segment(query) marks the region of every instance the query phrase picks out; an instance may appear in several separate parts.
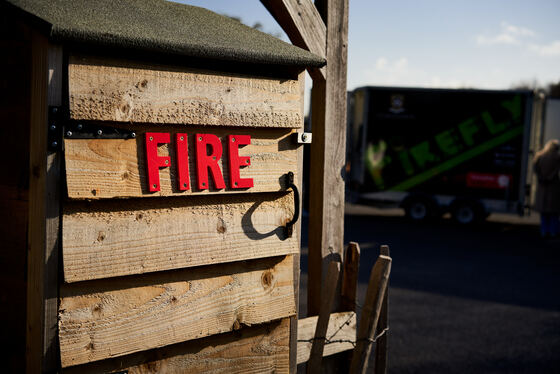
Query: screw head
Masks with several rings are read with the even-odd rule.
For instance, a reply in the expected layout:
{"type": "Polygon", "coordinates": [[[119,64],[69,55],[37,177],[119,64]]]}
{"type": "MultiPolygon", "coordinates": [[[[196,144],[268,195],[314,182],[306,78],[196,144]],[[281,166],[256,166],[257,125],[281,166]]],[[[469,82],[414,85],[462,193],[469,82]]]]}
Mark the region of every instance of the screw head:
{"type": "Polygon", "coordinates": [[[302,141],[305,141],[303,142],[307,141],[307,134],[303,133],[302,136],[302,141]]]}
{"type": "Polygon", "coordinates": [[[52,131],[56,130],[56,126],[57,125],[53,124],[50,126],[50,130],[52,131]]]}
{"type": "Polygon", "coordinates": [[[165,164],[168,165],[169,164],[169,160],[165,160],[165,164]]]}
{"type": "Polygon", "coordinates": [[[134,132],[131,133],[131,138],[135,138],[136,137],[136,133],[134,132]]]}
{"type": "Polygon", "coordinates": [[[97,132],[97,135],[102,135],[103,132],[100,128],[97,132]]]}
{"type": "Polygon", "coordinates": [[[52,147],[55,148],[59,145],[58,144],[56,141],[53,141],[51,144],[52,147]]]}
{"type": "Polygon", "coordinates": [[[78,130],[82,130],[83,126],[82,124],[78,124],[77,127],[78,130]]]}
{"type": "Polygon", "coordinates": [[[72,136],[72,132],[71,131],[67,131],[66,134],[69,138],[70,137],[72,136]]]}

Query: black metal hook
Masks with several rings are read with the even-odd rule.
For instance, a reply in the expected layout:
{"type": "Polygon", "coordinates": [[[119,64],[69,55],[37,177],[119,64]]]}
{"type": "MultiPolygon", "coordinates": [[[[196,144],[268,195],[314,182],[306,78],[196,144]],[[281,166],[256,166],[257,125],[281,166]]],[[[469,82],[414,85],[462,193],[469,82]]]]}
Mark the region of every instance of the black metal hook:
{"type": "Polygon", "coordinates": [[[291,237],[293,233],[293,228],[294,224],[298,221],[300,213],[300,196],[299,191],[297,187],[294,182],[294,173],[290,171],[286,174],[287,180],[287,188],[292,188],[294,195],[294,215],[292,219],[286,223],[285,228],[286,233],[287,237],[291,237]]]}

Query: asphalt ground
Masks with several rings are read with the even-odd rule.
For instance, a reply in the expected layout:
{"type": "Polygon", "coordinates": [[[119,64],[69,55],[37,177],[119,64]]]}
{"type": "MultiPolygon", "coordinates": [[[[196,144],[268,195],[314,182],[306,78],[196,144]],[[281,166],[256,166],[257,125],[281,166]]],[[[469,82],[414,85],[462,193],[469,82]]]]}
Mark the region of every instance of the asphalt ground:
{"type": "MultiPolygon", "coordinates": [[[[393,261],[389,293],[389,373],[560,373],[560,240],[544,240],[539,237],[538,216],[523,218],[507,215],[491,216],[487,222],[472,226],[460,226],[448,218],[433,222],[420,224],[409,222],[398,209],[387,211],[358,206],[347,206],[345,220],[345,242],[356,241],[361,247],[358,299],[362,302],[371,269],[379,253],[379,244],[389,244],[393,261]]],[[[306,237],[307,218],[303,217],[302,269],[300,301],[300,316],[305,316],[306,310],[307,254],[306,237]]]]}

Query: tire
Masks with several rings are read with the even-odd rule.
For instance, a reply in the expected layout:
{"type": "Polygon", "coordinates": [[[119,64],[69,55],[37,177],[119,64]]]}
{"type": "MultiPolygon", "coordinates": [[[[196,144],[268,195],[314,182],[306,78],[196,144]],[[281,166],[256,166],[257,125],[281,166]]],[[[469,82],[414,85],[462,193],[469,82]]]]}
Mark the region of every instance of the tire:
{"type": "Polygon", "coordinates": [[[482,221],[487,215],[481,204],[475,201],[467,200],[458,200],[453,203],[451,207],[451,211],[453,219],[458,223],[462,225],[467,225],[472,224],[476,222],[482,221]]]}
{"type": "Polygon", "coordinates": [[[435,217],[437,212],[437,208],[433,202],[426,198],[416,198],[412,197],[404,205],[406,217],[411,220],[417,222],[426,221],[435,217]]]}

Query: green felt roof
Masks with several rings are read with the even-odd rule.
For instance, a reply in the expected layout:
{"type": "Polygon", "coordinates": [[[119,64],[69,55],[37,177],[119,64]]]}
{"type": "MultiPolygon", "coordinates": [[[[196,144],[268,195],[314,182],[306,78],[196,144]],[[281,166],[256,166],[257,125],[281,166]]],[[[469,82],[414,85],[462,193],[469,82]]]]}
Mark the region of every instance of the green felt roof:
{"type": "Polygon", "coordinates": [[[154,52],[217,60],[290,66],[317,67],[324,65],[324,59],[309,52],[282,41],[272,36],[246,26],[237,21],[202,8],[160,0],[7,0],[7,2],[41,19],[50,25],[50,38],[54,41],[78,43],[89,43],[102,46],[132,48],[154,52]]]}

